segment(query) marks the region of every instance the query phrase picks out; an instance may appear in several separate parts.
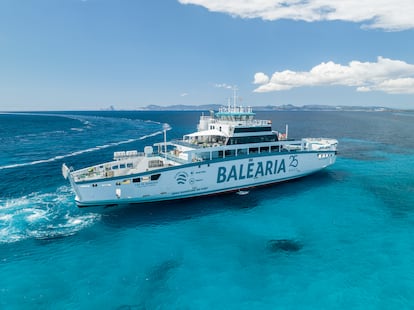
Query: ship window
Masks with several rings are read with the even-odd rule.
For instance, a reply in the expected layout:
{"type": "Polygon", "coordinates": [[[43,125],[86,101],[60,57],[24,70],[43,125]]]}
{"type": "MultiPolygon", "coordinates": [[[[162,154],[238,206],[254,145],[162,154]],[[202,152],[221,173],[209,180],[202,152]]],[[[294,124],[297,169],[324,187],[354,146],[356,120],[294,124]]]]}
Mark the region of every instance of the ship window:
{"type": "Polygon", "coordinates": [[[237,127],[234,129],[234,133],[239,133],[256,132],[262,132],[271,131],[271,127],[269,126],[265,126],[267,127],[237,127]]]}
{"type": "Polygon", "coordinates": [[[148,167],[151,168],[159,167],[163,167],[163,161],[161,160],[150,160],[148,163],[148,167]]]}
{"type": "Polygon", "coordinates": [[[133,164],[131,163],[127,163],[127,168],[133,168],[133,164]]]}
{"type": "Polygon", "coordinates": [[[139,183],[141,181],[140,178],[134,178],[133,181],[133,183],[139,183]]]}
{"type": "Polygon", "coordinates": [[[200,153],[200,157],[204,160],[209,160],[210,158],[210,152],[202,152],[204,153],[200,153]]]}
{"type": "Polygon", "coordinates": [[[124,164],[120,164],[119,168],[120,166],[120,169],[123,169],[127,166],[124,164]]]}
{"type": "Polygon", "coordinates": [[[120,168],[119,167],[117,164],[116,166],[112,166],[112,170],[116,170],[120,168]]]}
{"type": "Polygon", "coordinates": [[[229,138],[228,145],[239,144],[257,143],[268,142],[275,142],[278,140],[277,139],[276,135],[266,135],[264,136],[258,136],[238,137],[233,137],[229,138]]]}
{"type": "Polygon", "coordinates": [[[237,152],[238,155],[242,155],[247,154],[247,150],[245,149],[238,149],[237,152]]]}
{"type": "Polygon", "coordinates": [[[161,174],[153,174],[155,175],[151,175],[151,180],[153,181],[158,180],[161,174]]]}
{"type": "Polygon", "coordinates": [[[223,151],[217,152],[219,151],[213,151],[215,152],[211,152],[212,156],[212,160],[213,159],[221,158],[223,155],[223,151]]]}

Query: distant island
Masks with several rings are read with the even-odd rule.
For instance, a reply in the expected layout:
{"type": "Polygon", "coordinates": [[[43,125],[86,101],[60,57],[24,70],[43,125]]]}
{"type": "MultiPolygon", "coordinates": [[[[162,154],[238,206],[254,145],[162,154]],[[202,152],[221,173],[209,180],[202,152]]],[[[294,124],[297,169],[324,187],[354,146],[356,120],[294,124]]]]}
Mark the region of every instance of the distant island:
{"type": "MultiPolygon", "coordinates": [[[[413,112],[414,110],[402,109],[391,108],[378,106],[346,106],[338,105],[340,106],[320,105],[311,105],[297,106],[289,104],[287,105],[282,105],[276,106],[271,105],[261,106],[255,106],[253,107],[255,111],[355,111],[378,112],[412,111],[413,112]]],[[[168,106],[150,105],[141,108],[137,108],[137,110],[148,111],[207,111],[212,110],[216,111],[224,105],[212,104],[210,105],[172,105],[168,106]]]]}

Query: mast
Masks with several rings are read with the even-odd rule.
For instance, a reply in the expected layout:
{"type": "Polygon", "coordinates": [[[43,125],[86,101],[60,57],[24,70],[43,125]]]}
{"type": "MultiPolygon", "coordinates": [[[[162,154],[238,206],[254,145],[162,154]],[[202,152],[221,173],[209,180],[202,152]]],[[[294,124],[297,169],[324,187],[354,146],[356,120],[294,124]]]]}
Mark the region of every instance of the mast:
{"type": "Polygon", "coordinates": [[[166,132],[169,128],[170,126],[166,123],[163,124],[164,141],[164,154],[166,158],[167,150],[167,145],[166,136],[166,132]]]}
{"type": "Polygon", "coordinates": [[[237,97],[237,87],[235,84],[233,87],[233,109],[234,113],[236,111],[237,97]]]}

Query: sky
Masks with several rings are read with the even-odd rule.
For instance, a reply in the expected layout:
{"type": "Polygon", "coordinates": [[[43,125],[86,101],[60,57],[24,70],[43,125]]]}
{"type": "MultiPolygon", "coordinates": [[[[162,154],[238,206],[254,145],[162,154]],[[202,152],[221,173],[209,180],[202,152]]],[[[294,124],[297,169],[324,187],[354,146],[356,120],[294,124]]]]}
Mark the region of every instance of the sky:
{"type": "Polygon", "coordinates": [[[186,105],[225,104],[232,95],[232,87],[237,86],[240,104],[252,106],[293,104],[299,106],[313,104],[338,105],[381,106],[414,110],[414,0],[163,0],[0,0],[0,111],[67,110],[96,110],[110,108],[133,110],[153,104],[164,106],[181,104],[186,105]]]}

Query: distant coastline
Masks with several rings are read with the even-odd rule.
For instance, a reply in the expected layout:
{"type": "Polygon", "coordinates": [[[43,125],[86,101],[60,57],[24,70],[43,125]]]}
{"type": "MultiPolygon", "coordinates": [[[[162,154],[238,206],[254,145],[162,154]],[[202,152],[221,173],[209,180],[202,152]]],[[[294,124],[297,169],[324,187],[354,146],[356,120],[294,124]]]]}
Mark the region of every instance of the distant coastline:
{"type": "MultiPolygon", "coordinates": [[[[325,112],[334,112],[332,111],[345,112],[401,112],[414,113],[414,109],[393,108],[380,106],[344,106],[340,105],[336,106],[324,105],[308,105],[298,106],[287,104],[289,105],[280,105],[252,106],[255,112],[287,111],[285,112],[294,111],[301,111],[318,112],[316,111],[325,112]]],[[[28,110],[4,111],[0,110],[0,114],[20,113],[27,113],[40,112],[45,113],[54,112],[77,111],[217,111],[224,105],[214,104],[209,104],[207,105],[170,105],[166,106],[154,105],[150,105],[143,107],[137,107],[134,109],[129,109],[117,108],[114,106],[92,110],[28,110]]]]}
{"type": "MultiPolygon", "coordinates": [[[[378,106],[347,106],[311,105],[298,106],[287,104],[289,105],[283,105],[275,106],[270,105],[262,106],[255,106],[253,107],[255,111],[352,111],[375,112],[414,112],[414,109],[405,109],[393,108],[378,106]]],[[[224,105],[212,104],[210,105],[173,105],[165,106],[153,105],[149,105],[145,107],[138,108],[135,110],[144,111],[205,111],[212,110],[216,111],[224,105]]],[[[110,110],[116,110],[112,106],[110,110]]]]}

